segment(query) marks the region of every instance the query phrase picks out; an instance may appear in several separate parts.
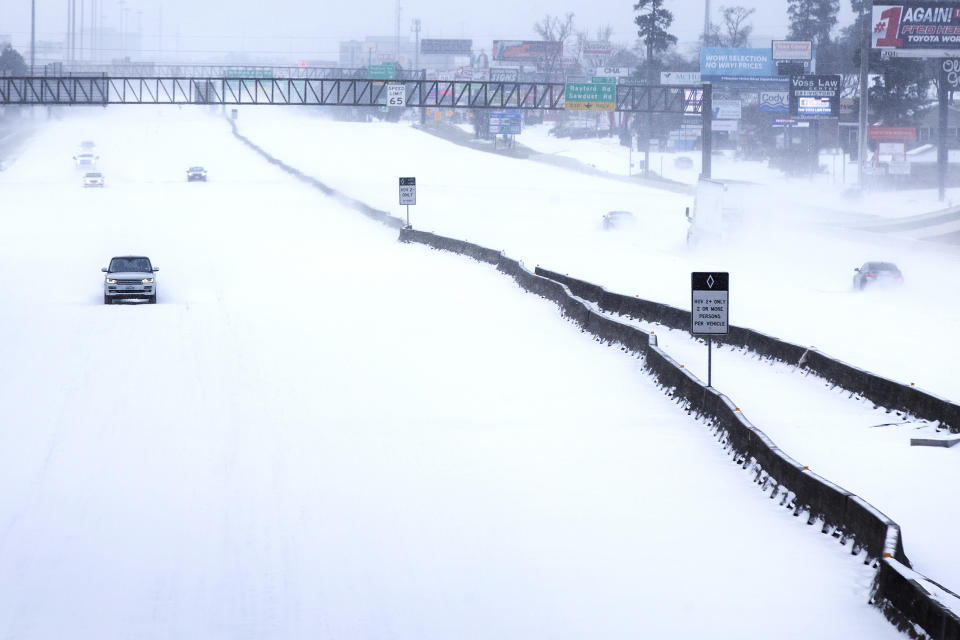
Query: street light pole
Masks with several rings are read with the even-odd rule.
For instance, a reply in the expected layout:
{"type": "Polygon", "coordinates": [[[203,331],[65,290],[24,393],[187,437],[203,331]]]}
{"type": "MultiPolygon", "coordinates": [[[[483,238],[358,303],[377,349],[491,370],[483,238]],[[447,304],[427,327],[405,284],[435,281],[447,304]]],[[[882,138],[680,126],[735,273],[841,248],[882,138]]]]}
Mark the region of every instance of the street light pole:
{"type": "Polygon", "coordinates": [[[860,101],[859,106],[858,151],[858,182],[860,190],[864,190],[866,184],[864,170],[866,165],[865,160],[867,149],[868,90],[869,57],[870,53],[870,27],[867,18],[867,1],[863,0],[860,13],[861,25],[861,50],[859,88],[860,101]]]}

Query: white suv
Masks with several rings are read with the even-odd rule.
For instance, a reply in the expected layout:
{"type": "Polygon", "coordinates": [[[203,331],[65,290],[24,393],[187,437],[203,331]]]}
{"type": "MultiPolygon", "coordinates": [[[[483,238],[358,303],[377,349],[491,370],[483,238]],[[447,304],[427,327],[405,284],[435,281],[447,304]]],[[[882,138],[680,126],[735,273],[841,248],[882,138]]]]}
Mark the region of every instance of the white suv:
{"type": "Polygon", "coordinates": [[[119,256],[111,259],[109,266],[100,270],[106,273],[104,284],[104,304],[112,304],[115,300],[132,298],[147,299],[149,303],[156,303],[157,297],[157,285],[155,273],[160,269],[153,267],[148,257],[142,256],[119,256]]]}

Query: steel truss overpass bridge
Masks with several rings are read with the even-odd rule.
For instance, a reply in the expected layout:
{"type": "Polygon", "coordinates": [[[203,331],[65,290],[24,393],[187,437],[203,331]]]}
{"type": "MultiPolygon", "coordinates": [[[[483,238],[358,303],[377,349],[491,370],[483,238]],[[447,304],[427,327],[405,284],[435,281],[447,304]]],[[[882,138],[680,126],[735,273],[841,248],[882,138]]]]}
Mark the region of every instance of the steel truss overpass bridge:
{"type": "MultiPolygon", "coordinates": [[[[0,106],[16,105],[71,106],[87,105],[100,106],[127,104],[152,105],[290,105],[356,107],[387,107],[388,85],[402,85],[405,108],[565,110],[565,84],[554,82],[447,81],[415,79],[389,80],[343,78],[262,78],[112,76],[0,76],[0,106]]],[[[712,129],[712,86],[669,86],[617,84],[614,103],[604,105],[606,110],[634,114],[669,114],[698,117],[702,121],[703,175],[709,178],[712,129]]],[[[587,109],[599,106],[586,103],[587,109]]]]}

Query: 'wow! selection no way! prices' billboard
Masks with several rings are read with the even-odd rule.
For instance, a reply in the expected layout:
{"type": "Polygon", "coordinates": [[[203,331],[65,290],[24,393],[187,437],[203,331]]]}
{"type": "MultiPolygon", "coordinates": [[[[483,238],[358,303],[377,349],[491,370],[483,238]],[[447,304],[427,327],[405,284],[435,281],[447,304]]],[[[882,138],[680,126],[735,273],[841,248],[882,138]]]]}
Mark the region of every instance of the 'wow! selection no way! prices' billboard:
{"type": "Polygon", "coordinates": [[[929,2],[905,2],[895,3],[875,2],[872,9],[872,48],[881,50],[884,54],[899,57],[923,57],[927,58],[950,57],[960,57],[960,6],[955,3],[929,2]]]}

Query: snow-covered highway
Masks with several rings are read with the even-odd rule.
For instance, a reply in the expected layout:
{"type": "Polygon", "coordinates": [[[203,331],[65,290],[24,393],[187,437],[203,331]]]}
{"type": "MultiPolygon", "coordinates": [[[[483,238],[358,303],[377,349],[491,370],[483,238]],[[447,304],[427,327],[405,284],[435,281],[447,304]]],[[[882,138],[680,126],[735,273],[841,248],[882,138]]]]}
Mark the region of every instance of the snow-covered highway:
{"type": "MultiPolygon", "coordinates": [[[[529,295],[486,265],[396,241],[395,231],[376,225],[269,166],[234,139],[215,111],[140,107],[68,112],[40,129],[24,154],[0,175],[1,353],[0,368],[0,636],[26,640],[54,638],[632,638],[648,636],[756,638],[893,638],[899,635],[867,601],[873,569],[766,498],[698,423],[665,397],[633,358],[584,336],[549,303],[529,295]],[[159,268],[159,304],[102,305],[100,270],[112,254],[146,253],[159,268]],[[81,139],[97,140],[107,188],[84,191],[70,159],[81,139]],[[210,183],[186,183],[183,171],[196,163],[209,169],[210,183]]],[[[359,163],[353,170],[372,184],[395,183],[394,172],[371,175],[359,163]]]]}

